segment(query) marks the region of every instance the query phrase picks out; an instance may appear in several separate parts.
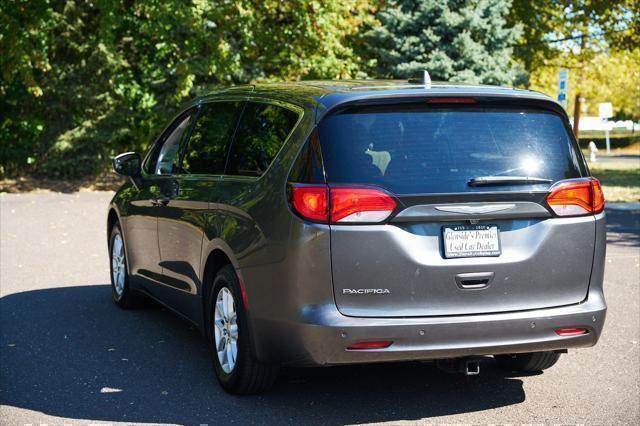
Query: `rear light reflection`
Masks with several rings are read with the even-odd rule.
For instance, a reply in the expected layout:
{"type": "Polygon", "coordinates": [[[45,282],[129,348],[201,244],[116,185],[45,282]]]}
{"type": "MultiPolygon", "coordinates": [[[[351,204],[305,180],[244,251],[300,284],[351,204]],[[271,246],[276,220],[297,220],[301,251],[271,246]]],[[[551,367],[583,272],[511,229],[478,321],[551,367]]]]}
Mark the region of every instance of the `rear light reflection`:
{"type": "Polygon", "coordinates": [[[556,334],[560,336],[566,337],[567,336],[573,336],[587,334],[588,332],[589,331],[583,328],[562,328],[564,329],[559,329],[555,330],[556,334]]]}
{"type": "Polygon", "coordinates": [[[598,180],[593,177],[588,179],[572,180],[562,181],[553,186],[550,193],[547,197],[547,203],[557,216],[577,216],[596,213],[600,213],[604,209],[605,201],[601,186],[598,180]]]}
{"type": "Polygon", "coordinates": [[[370,341],[368,342],[360,342],[356,343],[346,348],[349,350],[359,350],[378,349],[382,349],[390,347],[394,341],[370,341]]]}

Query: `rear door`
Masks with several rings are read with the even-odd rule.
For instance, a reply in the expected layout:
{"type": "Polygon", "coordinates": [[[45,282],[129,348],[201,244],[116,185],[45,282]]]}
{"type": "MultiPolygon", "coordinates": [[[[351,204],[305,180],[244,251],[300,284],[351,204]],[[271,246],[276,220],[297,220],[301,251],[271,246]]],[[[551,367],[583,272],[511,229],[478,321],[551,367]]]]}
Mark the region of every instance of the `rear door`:
{"type": "Polygon", "coordinates": [[[396,198],[398,207],[389,221],[383,224],[331,224],[331,243],[333,282],[337,307],[347,316],[418,316],[471,314],[525,310],[580,303],[587,293],[594,251],[595,225],[593,216],[566,218],[553,217],[544,203],[548,190],[556,181],[587,176],[586,168],[568,128],[566,118],[551,109],[523,105],[471,102],[467,104],[410,104],[346,108],[323,119],[318,128],[328,186],[370,185],[384,189],[396,198]]]}

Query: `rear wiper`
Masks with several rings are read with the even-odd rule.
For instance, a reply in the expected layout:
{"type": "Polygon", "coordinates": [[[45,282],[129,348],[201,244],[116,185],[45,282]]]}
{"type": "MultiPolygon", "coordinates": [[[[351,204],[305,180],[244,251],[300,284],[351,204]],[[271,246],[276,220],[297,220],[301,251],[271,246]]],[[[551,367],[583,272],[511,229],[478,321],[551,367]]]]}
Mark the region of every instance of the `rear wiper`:
{"type": "Polygon", "coordinates": [[[520,185],[533,184],[550,183],[554,180],[544,178],[521,176],[483,176],[479,177],[473,178],[468,182],[468,186],[479,186],[502,185],[520,185]]]}

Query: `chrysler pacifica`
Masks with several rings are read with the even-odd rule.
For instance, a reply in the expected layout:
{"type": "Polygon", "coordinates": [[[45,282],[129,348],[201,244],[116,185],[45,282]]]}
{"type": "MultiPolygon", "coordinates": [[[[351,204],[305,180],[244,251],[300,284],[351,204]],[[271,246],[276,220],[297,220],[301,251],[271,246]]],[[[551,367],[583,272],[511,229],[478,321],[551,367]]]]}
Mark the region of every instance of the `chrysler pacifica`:
{"type": "Polygon", "coordinates": [[[226,391],[241,394],[261,392],[273,384],[279,366],[316,366],[416,360],[467,360],[480,356],[494,356],[498,366],[511,371],[538,371],[551,367],[567,349],[595,345],[602,331],[606,310],[602,287],[605,249],[604,199],[599,182],[591,176],[562,107],[540,93],[499,87],[389,81],[339,81],[240,86],[214,92],[193,100],[174,117],[144,156],[125,152],[114,159],[114,170],[129,178],[116,194],[107,212],[113,300],[122,308],[133,307],[143,296],[152,298],[195,324],[209,340],[216,377],[226,391]]]}

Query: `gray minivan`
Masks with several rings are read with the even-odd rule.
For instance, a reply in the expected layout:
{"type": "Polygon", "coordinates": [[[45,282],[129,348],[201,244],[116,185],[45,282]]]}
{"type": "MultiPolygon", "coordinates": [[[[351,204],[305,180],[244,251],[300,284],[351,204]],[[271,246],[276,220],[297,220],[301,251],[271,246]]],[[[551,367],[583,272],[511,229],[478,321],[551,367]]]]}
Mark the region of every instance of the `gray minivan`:
{"type": "Polygon", "coordinates": [[[600,184],[590,174],[562,107],[540,93],[499,87],[372,80],[251,85],[216,91],[191,102],[172,120],[143,159],[136,153],[124,153],[113,159],[116,172],[130,178],[114,196],[107,217],[113,300],[123,308],[133,307],[144,296],[152,298],[198,326],[209,340],[216,376],[225,390],[240,394],[260,392],[273,385],[278,367],[422,360],[450,360],[438,364],[470,374],[479,372],[478,357],[492,355],[499,366],[511,371],[538,371],[551,367],[568,348],[594,346],[602,331],[606,310],[602,287],[606,244],[604,200],[600,184]]]}

